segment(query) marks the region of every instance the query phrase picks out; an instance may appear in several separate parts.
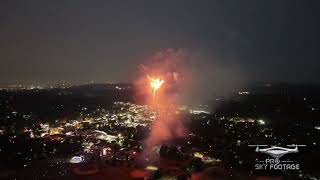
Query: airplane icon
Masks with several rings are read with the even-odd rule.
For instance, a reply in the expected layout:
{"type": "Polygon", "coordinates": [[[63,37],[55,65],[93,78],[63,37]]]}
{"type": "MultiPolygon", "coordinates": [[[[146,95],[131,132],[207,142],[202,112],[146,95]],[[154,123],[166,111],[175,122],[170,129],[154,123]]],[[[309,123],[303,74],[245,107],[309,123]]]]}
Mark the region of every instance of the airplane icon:
{"type": "Polygon", "coordinates": [[[256,150],[254,150],[258,153],[264,153],[269,155],[275,159],[276,163],[279,163],[280,161],[279,159],[285,155],[291,153],[297,153],[299,152],[298,147],[305,146],[307,145],[286,145],[289,147],[295,147],[294,149],[290,148],[285,148],[276,146],[269,148],[262,149],[259,147],[266,147],[269,145],[249,145],[249,147],[256,147],[256,150]]]}

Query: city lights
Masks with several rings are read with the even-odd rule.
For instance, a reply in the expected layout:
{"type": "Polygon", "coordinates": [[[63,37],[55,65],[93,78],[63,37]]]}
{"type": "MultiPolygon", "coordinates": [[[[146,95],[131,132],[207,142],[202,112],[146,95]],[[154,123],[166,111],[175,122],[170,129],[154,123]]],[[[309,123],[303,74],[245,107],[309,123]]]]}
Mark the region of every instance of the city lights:
{"type": "Polygon", "coordinates": [[[265,121],[261,119],[259,119],[258,122],[260,125],[265,125],[265,121]]]}

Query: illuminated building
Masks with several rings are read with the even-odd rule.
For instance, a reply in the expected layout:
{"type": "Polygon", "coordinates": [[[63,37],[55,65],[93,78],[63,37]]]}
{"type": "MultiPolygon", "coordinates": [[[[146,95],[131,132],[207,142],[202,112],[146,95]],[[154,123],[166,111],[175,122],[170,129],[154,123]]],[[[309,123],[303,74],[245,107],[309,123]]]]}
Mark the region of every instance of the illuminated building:
{"type": "Polygon", "coordinates": [[[69,162],[73,164],[77,164],[83,162],[84,161],[84,157],[82,156],[75,156],[71,158],[69,162]]]}

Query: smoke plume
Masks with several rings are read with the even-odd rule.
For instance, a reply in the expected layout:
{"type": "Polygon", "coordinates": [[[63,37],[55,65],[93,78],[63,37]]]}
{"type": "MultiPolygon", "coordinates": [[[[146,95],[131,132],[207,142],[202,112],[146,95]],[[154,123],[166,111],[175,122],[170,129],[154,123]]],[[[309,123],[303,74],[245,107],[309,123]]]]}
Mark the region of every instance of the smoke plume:
{"type": "Polygon", "coordinates": [[[140,97],[144,97],[143,100],[157,111],[159,115],[152,125],[150,135],[145,141],[145,148],[146,152],[150,152],[153,147],[170,141],[176,138],[184,137],[187,133],[183,119],[176,111],[181,105],[193,105],[202,103],[217,96],[227,96],[232,92],[243,84],[243,75],[240,67],[236,67],[229,63],[227,58],[219,58],[210,56],[203,53],[188,52],[181,50],[167,49],[156,53],[146,59],[145,63],[139,66],[139,77],[135,83],[139,90],[138,90],[140,97]],[[159,77],[165,81],[164,85],[157,93],[156,98],[152,100],[152,89],[150,89],[148,76],[155,77],[159,77]]]}

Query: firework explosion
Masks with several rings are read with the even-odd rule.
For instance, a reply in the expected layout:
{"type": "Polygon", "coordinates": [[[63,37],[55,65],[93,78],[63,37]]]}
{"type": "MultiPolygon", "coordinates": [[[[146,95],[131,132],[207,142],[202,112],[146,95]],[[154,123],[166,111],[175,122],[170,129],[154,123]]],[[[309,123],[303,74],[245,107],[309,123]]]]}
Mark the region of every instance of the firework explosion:
{"type": "Polygon", "coordinates": [[[164,51],[158,52],[148,59],[146,64],[140,66],[140,79],[137,80],[136,85],[139,89],[139,91],[143,98],[147,99],[146,103],[152,107],[158,112],[158,116],[151,126],[151,131],[149,137],[144,141],[145,145],[144,152],[146,156],[150,157],[153,148],[168,142],[176,138],[184,137],[186,133],[181,116],[177,113],[178,109],[177,97],[180,93],[180,89],[183,89],[181,83],[183,79],[182,62],[186,54],[179,50],[168,49],[164,51]]]}
{"type": "Polygon", "coordinates": [[[148,76],[148,78],[150,81],[150,85],[153,90],[153,100],[154,100],[156,92],[163,84],[164,82],[165,81],[159,78],[152,78],[148,76]]]}

